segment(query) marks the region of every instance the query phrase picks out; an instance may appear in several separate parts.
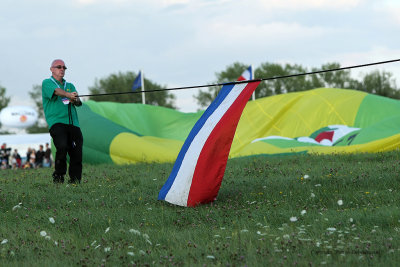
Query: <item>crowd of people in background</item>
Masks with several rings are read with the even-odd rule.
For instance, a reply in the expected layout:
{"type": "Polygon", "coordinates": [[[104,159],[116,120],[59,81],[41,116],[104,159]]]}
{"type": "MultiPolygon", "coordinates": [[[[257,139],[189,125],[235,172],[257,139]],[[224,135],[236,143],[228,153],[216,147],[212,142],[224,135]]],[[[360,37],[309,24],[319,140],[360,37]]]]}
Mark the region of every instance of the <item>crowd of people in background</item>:
{"type": "Polygon", "coordinates": [[[6,143],[3,143],[0,150],[1,169],[20,169],[48,167],[52,167],[52,156],[51,149],[48,142],[45,145],[45,149],[43,145],[39,145],[39,149],[29,148],[27,150],[26,157],[22,158],[17,149],[11,150],[13,148],[7,147],[6,143]]]}

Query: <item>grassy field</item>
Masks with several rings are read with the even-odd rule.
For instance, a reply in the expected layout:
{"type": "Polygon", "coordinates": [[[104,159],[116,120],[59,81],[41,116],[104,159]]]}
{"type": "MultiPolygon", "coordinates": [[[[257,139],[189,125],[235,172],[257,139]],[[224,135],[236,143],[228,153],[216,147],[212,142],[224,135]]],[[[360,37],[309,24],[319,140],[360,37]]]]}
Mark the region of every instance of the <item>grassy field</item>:
{"type": "Polygon", "coordinates": [[[78,186],[51,184],[51,169],[26,170],[0,170],[0,266],[152,266],[157,265],[176,266],[256,266],[297,265],[358,266],[363,265],[398,266],[400,261],[400,161],[398,152],[382,154],[316,156],[304,155],[277,157],[257,157],[229,160],[225,175],[217,200],[213,203],[193,208],[178,207],[157,200],[158,193],[172,169],[172,164],[141,164],[125,166],[103,165],[85,165],[83,183],[78,186]]]}

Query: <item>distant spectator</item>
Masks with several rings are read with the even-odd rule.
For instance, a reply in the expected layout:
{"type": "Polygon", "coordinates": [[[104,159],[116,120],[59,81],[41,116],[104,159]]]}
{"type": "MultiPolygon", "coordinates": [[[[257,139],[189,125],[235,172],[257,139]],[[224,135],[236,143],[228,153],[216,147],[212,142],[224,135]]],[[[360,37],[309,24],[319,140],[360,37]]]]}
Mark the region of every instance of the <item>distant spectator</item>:
{"type": "Polygon", "coordinates": [[[31,168],[30,162],[28,161],[26,161],[22,167],[23,169],[27,169],[31,168]]]}
{"type": "Polygon", "coordinates": [[[32,152],[32,150],[29,146],[26,153],[26,162],[29,163],[30,163],[30,156],[32,152]]]}
{"type": "Polygon", "coordinates": [[[11,148],[7,148],[7,147],[6,143],[3,143],[2,147],[1,145],[0,154],[1,162],[2,166],[0,167],[4,168],[3,165],[5,165],[7,169],[9,165],[9,157],[11,152],[11,148]]]}
{"type": "Polygon", "coordinates": [[[4,159],[1,163],[1,169],[8,169],[9,166],[7,164],[5,160],[4,159]]]}
{"type": "Polygon", "coordinates": [[[52,165],[52,161],[51,148],[49,147],[49,143],[46,143],[45,146],[46,146],[45,150],[45,154],[44,158],[43,167],[51,167],[52,165]]]}
{"type": "Polygon", "coordinates": [[[36,164],[36,153],[35,149],[31,149],[31,152],[29,160],[29,164],[31,168],[35,168],[36,164]]]}
{"type": "Polygon", "coordinates": [[[14,151],[12,155],[11,154],[12,160],[11,158],[12,167],[13,169],[18,168],[22,167],[21,166],[21,159],[20,155],[17,150],[18,149],[14,149],[14,151]]]}
{"type": "Polygon", "coordinates": [[[43,167],[43,162],[45,154],[45,151],[43,149],[43,145],[40,145],[38,150],[35,155],[35,168],[39,168],[43,167]]]}

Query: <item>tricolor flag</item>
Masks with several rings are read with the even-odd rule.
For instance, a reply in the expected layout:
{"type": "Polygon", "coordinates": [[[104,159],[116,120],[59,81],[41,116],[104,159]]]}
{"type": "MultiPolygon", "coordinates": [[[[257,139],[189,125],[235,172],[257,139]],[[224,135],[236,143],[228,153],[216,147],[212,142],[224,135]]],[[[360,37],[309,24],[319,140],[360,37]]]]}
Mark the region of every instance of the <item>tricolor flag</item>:
{"type": "Polygon", "coordinates": [[[132,86],[132,91],[136,91],[137,89],[142,87],[142,84],[141,73],[139,70],[139,73],[135,79],[132,86]]]}
{"type": "Polygon", "coordinates": [[[236,128],[244,108],[252,93],[256,88],[260,82],[232,84],[224,85],[215,99],[206,110],[191,130],[180,151],[173,167],[171,174],[159,193],[158,199],[166,201],[176,205],[185,206],[195,206],[202,203],[206,203],[214,201],[218,193],[223,177],[236,128]]]}
{"type": "Polygon", "coordinates": [[[252,66],[249,66],[242,74],[237,80],[238,81],[248,80],[252,80],[253,79],[252,74],[252,66]]]}

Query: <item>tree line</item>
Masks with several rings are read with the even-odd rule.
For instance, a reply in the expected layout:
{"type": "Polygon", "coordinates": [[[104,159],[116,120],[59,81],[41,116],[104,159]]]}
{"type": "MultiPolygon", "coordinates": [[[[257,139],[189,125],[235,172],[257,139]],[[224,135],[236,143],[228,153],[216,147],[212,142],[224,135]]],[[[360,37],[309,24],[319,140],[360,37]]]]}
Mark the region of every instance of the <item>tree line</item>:
{"type": "MultiPolygon", "coordinates": [[[[328,72],[316,74],[279,79],[262,81],[255,91],[255,97],[257,98],[286,93],[302,91],[323,87],[330,88],[353,89],[396,99],[400,99],[400,92],[397,87],[395,80],[390,72],[375,70],[363,75],[359,80],[352,77],[350,70],[342,70],[340,71],[328,72]]],[[[265,62],[254,70],[254,78],[269,78],[323,70],[336,69],[341,67],[339,63],[330,63],[324,64],[319,68],[311,68],[311,70],[303,66],[296,64],[282,64],[265,62]]],[[[216,73],[216,78],[215,83],[223,83],[235,81],[249,65],[237,62],[228,66],[225,70],[216,73]]],[[[200,90],[198,94],[194,96],[199,106],[203,107],[207,107],[216,96],[221,88],[219,87],[211,87],[204,90],[200,90]]]]}
{"type": "MultiPolygon", "coordinates": [[[[353,78],[350,70],[339,70],[341,71],[328,72],[309,75],[292,77],[283,79],[277,79],[262,81],[255,91],[256,98],[260,98],[280,94],[307,90],[324,87],[330,88],[353,89],[396,99],[400,99],[400,91],[391,72],[374,70],[368,73],[362,75],[360,79],[353,78]]],[[[254,78],[269,78],[323,70],[336,69],[341,67],[339,63],[327,63],[318,68],[315,67],[310,69],[298,64],[283,64],[266,62],[254,69],[254,78]]],[[[103,94],[123,92],[131,92],[131,88],[137,74],[128,70],[127,72],[119,72],[100,79],[96,79],[93,86],[89,86],[89,94],[103,94]]],[[[238,62],[227,66],[225,70],[215,73],[216,79],[209,84],[232,82],[237,80],[248,66],[248,65],[238,62]]],[[[146,104],[155,105],[176,109],[175,102],[175,96],[169,90],[146,94],[146,104]]],[[[120,94],[91,97],[87,98],[94,101],[105,101],[125,103],[141,103],[142,99],[140,93],[132,94],[120,94]]],[[[202,109],[208,106],[216,96],[222,87],[212,86],[199,91],[194,96],[195,101],[202,109]]],[[[44,118],[41,93],[41,85],[33,85],[32,89],[29,94],[35,105],[42,123],[44,118]]],[[[161,85],[145,77],[144,82],[145,91],[160,90],[167,89],[167,85],[161,85]]],[[[10,98],[6,96],[6,89],[0,85],[0,110],[9,104],[10,98]]],[[[27,132],[32,133],[47,132],[47,126],[39,123],[27,129],[27,132]]]]}

